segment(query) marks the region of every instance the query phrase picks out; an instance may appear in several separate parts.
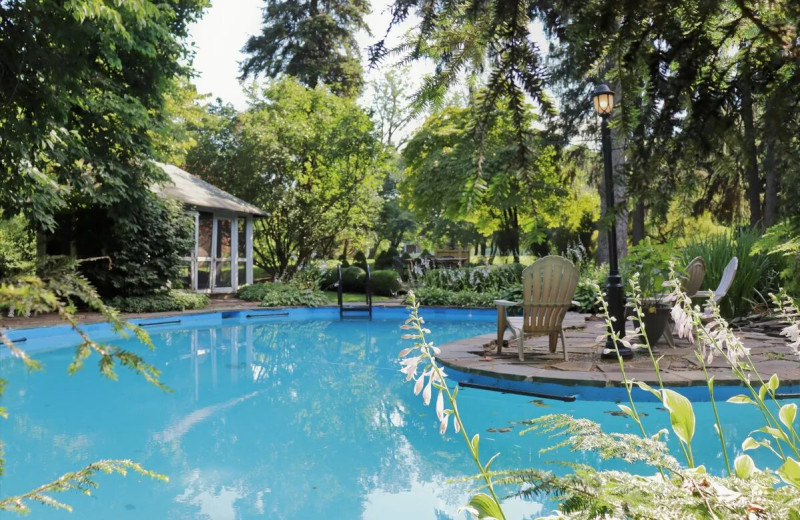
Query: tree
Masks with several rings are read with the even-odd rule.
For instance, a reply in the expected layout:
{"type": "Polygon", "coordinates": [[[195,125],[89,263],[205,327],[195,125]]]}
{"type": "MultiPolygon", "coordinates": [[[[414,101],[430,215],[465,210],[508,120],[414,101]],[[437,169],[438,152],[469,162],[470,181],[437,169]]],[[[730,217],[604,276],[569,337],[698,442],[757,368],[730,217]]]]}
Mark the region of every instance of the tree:
{"type": "MultiPolygon", "coordinates": [[[[406,166],[405,179],[402,185],[404,199],[420,222],[430,222],[442,219],[453,221],[463,220],[473,225],[485,237],[491,237],[501,252],[514,255],[515,261],[519,260],[522,237],[527,234],[533,241],[538,219],[555,207],[555,195],[561,193],[555,171],[556,149],[534,137],[524,145],[535,152],[536,162],[526,169],[518,168],[515,158],[518,148],[513,142],[512,113],[507,108],[498,107],[495,118],[487,123],[484,142],[480,144],[474,140],[474,127],[479,119],[474,106],[469,108],[447,108],[429,118],[404,149],[403,156],[406,166]],[[477,168],[477,161],[482,161],[481,167],[477,168]]],[[[527,116],[528,126],[533,122],[529,112],[527,116]]]]}
{"type": "Polygon", "coordinates": [[[408,135],[401,135],[403,131],[414,118],[416,113],[408,93],[412,88],[408,79],[409,67],[404,67],[398,71],[394,69],[385,72],[381,79],[373,81],[370,85],[372,92],[371,114],[377,130],[384,145],[399,149],[408,141],[408,135]]]}
{"type": "Polygon", "coordinates": [[[174,76],[186,70],[187,49],[183,41],[187,34],[187,26],[199,15],[207,0],[153,2],[145,0],[130,0],[122,3],[109,0],[55,1],[9,0],[0,3],[0,142],[4,143],[0,159],[0,207],[15,212],[21,208],[38,228],[55,228],[54,213],[68,205],[95,204],[111,207],[127,198],[132,190],[145,190],[151,181],[163,178],[163,174],[146,162],[154,152],[151,131],[163,124],[164,93],[171,87],[174,76]]]}
{"type": "Polygon", "coordinates": [[[338,237],[349,229],[365,229],[376,220],[379,204],[378,190],[385,175],[385,155],[382,145],[374,136],[371,122],[365,113],[351,100],[339,98],[320,86],[314,89],[306,88],[293,79],[287,78],[267,86],[262,92],[253,92],[249,107],[243,114],[235,114],[225,108],[214,108],[217,123],[197,139],[199,145],[187,155],[187,168],[230,192],[263,208],[269,216],[256,221],[255,262],[279,278],[289,274],[315,256],[332,251],[338,237]]]}
{"type": "Polygon", "coordinates": [[[242,51],[250,56],[241,65],[242,78],[255,77],[262,73],[271,78],[276,78],[283,74],[295,77],[302,84],[314,89],[318,84],[326,85],[336,94],[353,97],[360,93],[363,82],[360,55],[354,33],[359,30],[368,30],[363,17],[370,12],[370,3],[365,0],[266,0],[263,10],[263,29],[260,35],[250,37],[242,51]]]}
{"type": "MultiPolygon", "coordinates": [[[[742,0],[715,0],[648,3],[610,0],[596,2],[542,1],[426,3],[418,0],[397,0],[393,5],[394,24],[415,11],[420,17],[419,30],[396,51],[410,49],[410,58],[431,57],[438,63],[437,74],[427,81],[423,94],[435,99],[465,71],[479,71],[493,97],[505,97],[514,113],[518,144],[527,140],[522,122],[524,95],[530,96],[548,114],[554,109],[546,86],[559,94],[559,117],[551,120],[573,138],[594,119],[589,101],[594,82],[604,79],[617,91],[619,104],[612,121],[618,147],[624,152],[617,164],[623,164],[631,199],[640,210],[647,207],[654,218],[665,218],[673,198],[663,194],[697,194],[695,208],[719,208],[719,217],[738,219],[735,202],[744,186],[748,189],[750,217],[770,222],[790,193],[780,178],[796,155],[797,93],[800,43],[797,39],[800,5],[789,0],[774,2],[746,2],[742,0]],[[530,36],[538,21],[551,39],[550,66],[545,67],[542,55],[530,36]]],[[[387,51],[381,42],[372,49],[374,61],[381,58],[387,51]]],[[[490,115],[494,101],[490,95],[484,104],[484,119],[490,115]]],[[[598,135],[594,126],[589,124],[590,135],[598,135]]]]}

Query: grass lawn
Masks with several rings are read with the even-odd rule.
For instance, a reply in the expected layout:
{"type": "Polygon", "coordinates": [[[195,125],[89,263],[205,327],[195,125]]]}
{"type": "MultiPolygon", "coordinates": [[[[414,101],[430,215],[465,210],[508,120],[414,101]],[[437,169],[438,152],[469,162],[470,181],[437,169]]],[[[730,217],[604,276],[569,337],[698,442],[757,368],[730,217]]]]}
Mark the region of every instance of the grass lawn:
{"type": "MultiPolygon", "coordinates": [[[[365,295],[358,293],[343,293],[343,303],[356,303],[365,301],[365,295]]],[[[338,297],[336,291],[327,291],[325,292],[327,299],[333,303],[338,303],[338,297]]],[[[386,301],[391,298],[384,296],[373,295],[373,302],[386,301]]]]}

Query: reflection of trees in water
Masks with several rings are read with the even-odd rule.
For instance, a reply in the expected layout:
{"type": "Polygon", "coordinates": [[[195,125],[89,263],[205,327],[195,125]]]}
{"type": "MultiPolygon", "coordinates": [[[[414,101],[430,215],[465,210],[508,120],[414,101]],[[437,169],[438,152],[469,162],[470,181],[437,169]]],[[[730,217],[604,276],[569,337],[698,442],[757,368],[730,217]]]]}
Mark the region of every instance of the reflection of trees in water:
{"type": "MultiPolygon", "coordinates": [[[[419,482],[439,481],[448,503],[459,503],[460,490],[444,485],[443,468],[458,467],[463,456],[458,440],[440,438],[432,408],[424,408],[398,374],[395,355],[400,348],[399,330],[381,331],[379,322],[282,321],[151,333],[159,348],[146,356],[163,370],[164,382],[176,392],[167,395],[121,372],[121,382],[99,398],[103,407],[95,412],[126,410],[105,427],[87,413],[74,413],[68,405],[24,428],[28,436],[34,427],[42,433],[35,442],[49,446],[55,433],[87,440],[91,445],[82,456],[106,455],[105,446],[170,474],[171,483],[154,485],[129,483],[109,484],[144,488],[136,493],[153,494],[154,504],[166,501],[177,518],[188,507],[200,516],[209,502],[235,501],[238,519],[265,515],[271,518],[360,518],[365,497],[375,490],[393,494],[408,490],[419,482]]],[[[86,371],[69,380],[69,395],[76,397],[97,392],[96,377],[86,371]]],[[[50,396],[65,392],[63,378],[55,377],[45,385],[50,396]]],[[[43,455],[41,466],[47,457],[64,458],[57,450],[43,455]]],[[[463,461],[466,474],[471,471],[468,461],[463,461]]],[[[48,370],[58,369],[48,359],[48,370]]],[[[25,401],[33,410],[38,403],[25,401]]]]}

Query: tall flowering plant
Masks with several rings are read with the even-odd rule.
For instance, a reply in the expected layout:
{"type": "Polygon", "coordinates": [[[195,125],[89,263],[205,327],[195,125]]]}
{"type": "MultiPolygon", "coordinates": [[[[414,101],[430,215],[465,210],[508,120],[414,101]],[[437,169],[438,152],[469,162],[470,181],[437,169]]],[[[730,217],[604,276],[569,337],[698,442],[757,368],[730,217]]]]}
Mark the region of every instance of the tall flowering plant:
{"type": "Polygon", "coordinates": [[[499,454],[492,456],[485,464],[481,462],[479,454],[479,434],[469,437],[459,413],[456,400],[458,391],[458,386],[451,389],[446,381],[447,376],[442,368],[438,364],[436,358],[440,351],[432,342],[428,342],[427,337],[431,332],[425,325],[424,318],[419,315],[419,305],[412,291],[408,297],[410,315],[401,328],[407,332],[401,338],[413,341],[413,346],[403,349],[399,354],[401,370],[407,381],[414,381],[414,395],[421,395],[426,407],[430,404],[433,392],[437,392],[435,408],[439,424],[440,433],[444,435],[447,431],[452,416],[453,428],[456,434],[461,434],[474,461],[479,470],[479,478],[483,480],[487,493],[476,493],[464,509],[477,518],[504,520],[506,518],[495,490],[490,469],[491,465],[499,454]]]}

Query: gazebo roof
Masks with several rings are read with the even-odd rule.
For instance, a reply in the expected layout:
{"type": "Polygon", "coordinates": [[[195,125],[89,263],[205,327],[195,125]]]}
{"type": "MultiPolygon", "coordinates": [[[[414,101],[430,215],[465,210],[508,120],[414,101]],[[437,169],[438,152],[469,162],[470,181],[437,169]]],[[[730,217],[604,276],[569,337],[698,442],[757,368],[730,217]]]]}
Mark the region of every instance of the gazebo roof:
{"type": "Polygon", "coordinates": [[[251,214],[257,216],[267,216],[264,211],[173,165],[156,162],[154,163],[167,173],[171,180],[171,184],[165,183],[155,187],[155,191],[160,194],[178,200],[184,204],[213,210],[225,210],[237,213],[251,214]]]}

